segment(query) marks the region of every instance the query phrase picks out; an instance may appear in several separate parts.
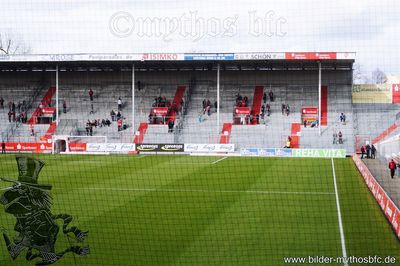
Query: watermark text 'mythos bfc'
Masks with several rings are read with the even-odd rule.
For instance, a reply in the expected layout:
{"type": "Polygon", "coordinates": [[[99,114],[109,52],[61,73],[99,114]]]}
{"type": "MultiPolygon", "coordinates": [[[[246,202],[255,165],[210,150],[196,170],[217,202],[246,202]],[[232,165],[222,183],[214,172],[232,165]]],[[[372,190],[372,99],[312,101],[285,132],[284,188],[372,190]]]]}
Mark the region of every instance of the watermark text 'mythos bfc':
{"type": "Polygon", "coordinates": [[[248,23],[247,28],[247,32],[248,36],[257,37],[284,37],[286,33],[283,28],[287,21],[286,19],[275,14],[275,12],[270,10],[263,14],[256,11],[249,11],[247,21],[240,19],[239,15],[235,14],[223,18],[213,17],[204,17],[199,15],[198,11],[191,11],[176,17],[134,17],[131,13],[123,11],[118,11],[111,16],[109,22],[109,30],[115,37],[124,38],[134,35],[141,38],[155,38],[168,42],[178,38],[182,38],[194,41],[198,41],[206,37],[218,37],[222,38],[233,37],[239,34],[238,30],[241,23],[248,23]]]}

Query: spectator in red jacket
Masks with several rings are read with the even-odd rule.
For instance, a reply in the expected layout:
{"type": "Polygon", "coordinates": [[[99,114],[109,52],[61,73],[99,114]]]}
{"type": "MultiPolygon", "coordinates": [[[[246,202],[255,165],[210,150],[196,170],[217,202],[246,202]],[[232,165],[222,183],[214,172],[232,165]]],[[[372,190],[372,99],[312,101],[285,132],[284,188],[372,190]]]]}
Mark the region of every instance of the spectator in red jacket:
{"type": "Polygon", "coordinates": [[[363,145],[361,148],[361,159],[363,159],[365,154],[366,154],[365,151],[365,149],[363,145]]]}
{"type": "Polygon", "coordinates": [[[123,126],[123,121],[121,117],[120,119],[118,119],[117,123],[118,127],[118,131],[121,131],[123,126]]]}
{"type": "Polygon", "coordinates": [[[391,178],[393,179],[394,177],[395,171],[397,168],[397,166],[393,159],[389,162],[388,168],[389,166],[391,178]]]}

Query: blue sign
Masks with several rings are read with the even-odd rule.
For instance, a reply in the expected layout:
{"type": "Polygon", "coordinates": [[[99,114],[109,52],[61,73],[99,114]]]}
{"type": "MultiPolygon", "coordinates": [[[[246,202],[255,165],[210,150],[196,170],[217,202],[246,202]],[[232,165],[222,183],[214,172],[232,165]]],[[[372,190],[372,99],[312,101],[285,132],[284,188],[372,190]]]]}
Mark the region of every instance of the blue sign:
{"type": "Polygon", "coordinates": [[[184,60],[234,60],[234,54],[232,53],[206,53],[202,54],[184,54],[184,60]]]}

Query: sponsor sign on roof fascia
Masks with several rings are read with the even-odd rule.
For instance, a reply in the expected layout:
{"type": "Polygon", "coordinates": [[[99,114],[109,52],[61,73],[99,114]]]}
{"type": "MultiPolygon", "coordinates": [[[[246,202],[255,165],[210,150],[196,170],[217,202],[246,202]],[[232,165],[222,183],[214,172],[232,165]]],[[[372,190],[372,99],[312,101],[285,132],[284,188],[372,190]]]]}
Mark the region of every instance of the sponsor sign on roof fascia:
{"type": "Polygon", "coordinates": [[[311,53],[307,52],[302,53],[296,52],[287,53],[283,52],[255,52],[249,53],[243,52],[245,53],[133,53],[111,54],[43,54],[21,55],[0,55],[0,62],[67,62],[90,61],[181,61],[185,60],[190,61],[219,60],[219,61],[244,60],[322,60],[326,59],[335,60],[355,60],[355,52],[341,52],[337,53],[333,52],[325,52],[321,53],[315,52],[311,53]]]}

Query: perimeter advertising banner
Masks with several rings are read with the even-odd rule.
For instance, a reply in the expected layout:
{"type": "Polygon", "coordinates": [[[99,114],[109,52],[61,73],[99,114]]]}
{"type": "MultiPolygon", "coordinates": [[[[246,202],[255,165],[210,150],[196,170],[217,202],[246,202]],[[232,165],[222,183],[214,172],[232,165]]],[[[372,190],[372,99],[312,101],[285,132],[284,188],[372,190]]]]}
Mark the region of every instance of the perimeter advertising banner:
{"type": "Polygon", "coordinates": [[[234,152],[235,148],[234,149],[235,145],[233,144],[185,144],[184,146],[184,150],[185,152],[202,153],[229,153],[234,152]]]}
{"type": "Polygon", "coordinates": [[[87,143],[86,146],[86,151],[89,152],[100,152],[119,153],[125,154],[136,151],[135,150],[135,144],[131,143],[87,143]]]}
{"type": "Polygon", "coordinates": [[[306,157],[313,158],[346,158],[346,149],[297,149],[275,148],[242,148],[241,151],[241,155],[246,156],[256,156],[279,157],[297,157],[308,158],[306,157]]]}
{"type": "Polygon", "coordinates": [[[376,180],[367,167],[357,155],[353,155],[353,160],[364,179],[365,182],[369,189],[379,205],[384,215],[385,215],[398,239],[400,239],[400,210],[393,202],[390,198],[385,191],[376,180]]]}
{"type": "Polygon", "coordinates": [[[17,142],[13,143],[9,142],[10,143],[5,143],[5,150],[9,152],[31,152],[35,153],[50,152],[52,149],[52,144],[50,143],[33,143],[17,142]]]}
{"type": "Polygon", "coordinates": [[[145,144],[139,144],[136,146],[136,150],[140,152],[184,152],[184,144],[149,144],[143,143],[145,144]]]}

